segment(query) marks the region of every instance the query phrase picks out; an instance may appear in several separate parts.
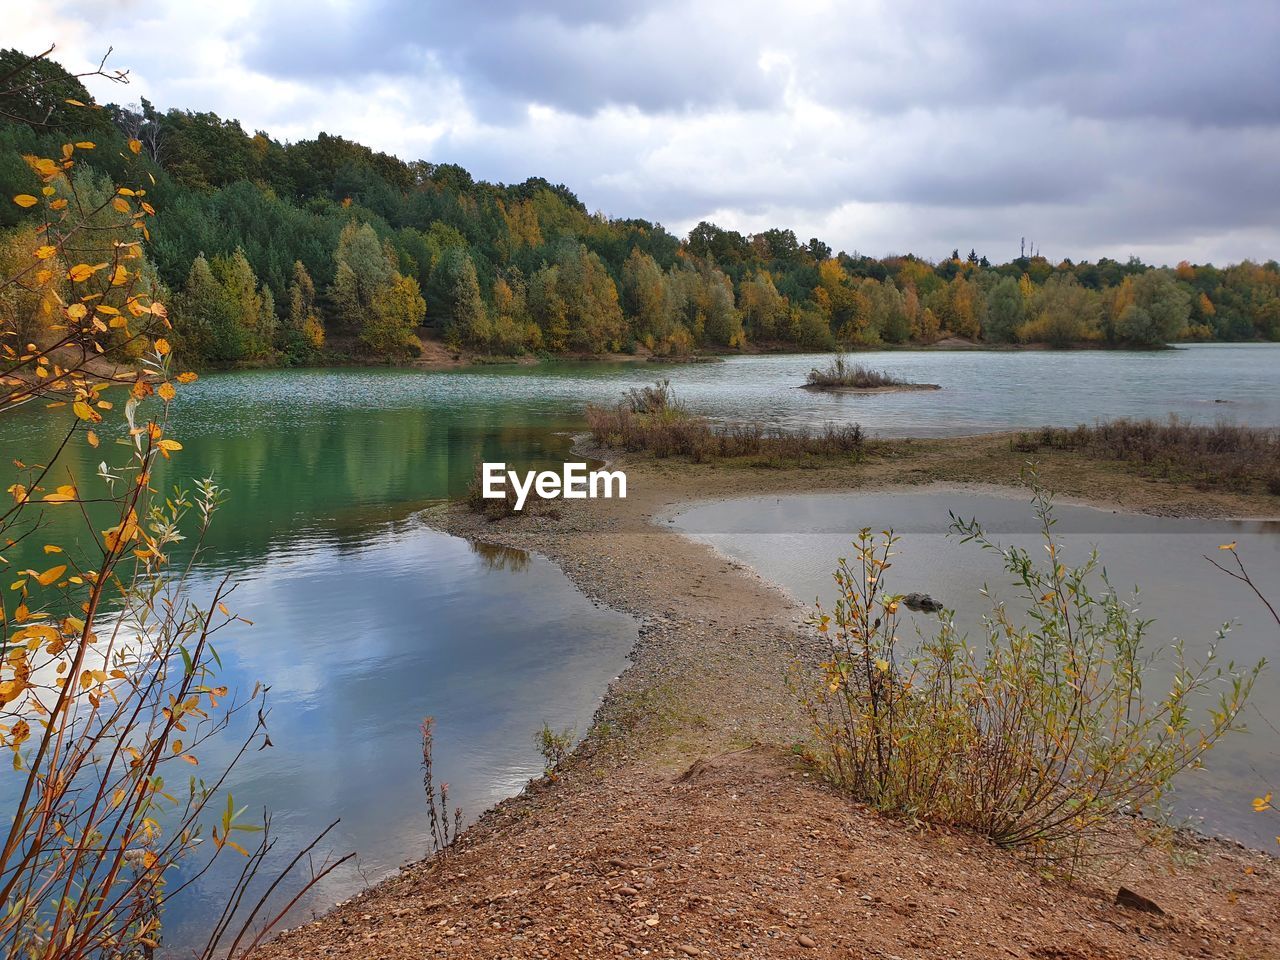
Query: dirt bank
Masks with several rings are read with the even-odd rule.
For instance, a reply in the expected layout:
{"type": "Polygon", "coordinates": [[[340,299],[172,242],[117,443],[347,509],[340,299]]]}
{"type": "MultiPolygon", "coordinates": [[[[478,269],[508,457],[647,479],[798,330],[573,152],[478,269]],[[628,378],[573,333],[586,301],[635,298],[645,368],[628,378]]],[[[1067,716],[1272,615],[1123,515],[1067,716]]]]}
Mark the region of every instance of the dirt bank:
{"type": "MultiPolygon", "coordinates": [[[[896,443],[861,463],[790,471],[628,460],[628,500],[559,502],[551,512],[490,522],[455,507],[435,513],[429,521],[459,535],[536,551],[554,559],[588,596],[643,618],[632,665],[611,687],[588,738],[556,780],[542,780],[480,817],[446,862],[412,866],[312,924],[278,937],[267,951],[272,957],[854,957],[869,958],[1012,957],[1065,960],[1141,958],[1280,956],[1280,877],[1271,858],[1226,843],[1186,839],[1174,857],[1151,852],[1116,875],[1067,883],[1043,877],[1019,859],[972,837],[886,819],[850,803],[807,776],[787,752],[804,730],[783,677],[788,666],[809,650],[794,607],[752,573],[652,521],[682,502],[708,497],[789,491],[880,489],[930,483],[1000,485],[1017,483],[1025,462],[1004,437],[896,443]],[[1160,903],[1164,914],[1133,911],[1112,902],[1121,882],[1160,903]]],[[[1255,516],[1275,514],[1275,500],[1196,491],[1135,477],[1125,469],[1055,453],[1041,458],[1041,478],[1064,494],[1164,515],[1255,516]]]]}

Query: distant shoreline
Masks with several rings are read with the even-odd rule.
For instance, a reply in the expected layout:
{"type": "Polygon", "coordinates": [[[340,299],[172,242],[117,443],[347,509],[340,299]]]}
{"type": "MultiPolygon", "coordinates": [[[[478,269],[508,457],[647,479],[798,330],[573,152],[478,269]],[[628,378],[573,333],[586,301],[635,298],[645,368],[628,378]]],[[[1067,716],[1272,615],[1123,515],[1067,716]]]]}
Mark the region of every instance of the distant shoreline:
{"type": "MultiPolygon", "coordinates": [[[[656,366],[714,363],[737,357],[808,356],[830,355],[833,351],[813,348],[784,348],[775,344],[749,344],[746,348],[705,351],[675,356],[661,356],[646,352],[625,352],[501,355],[481,354],[462,349],[451,349],[438,339],[423,339],[423,352],[419,357],[396,359],[365,357],[340,351],[322,354],[314,363],[292,365],[259,363],[197,366],[198,372],[218,372],[263,369],[311,369],[331,367],[414,369],[429,371],[497,366],[532,366],[561,363],[598,363],[602,364],[651,363],[656,366]]],[[[1132,346],[1092,342],[1085,342],[1061,346],[1044,343],[1009,344],[973,342],[951,338],[932,344],[896,344],[862,345],[845,348],[843,352],[853,355],[876,353],[986,352],[990,353],[1095,352],[1146,354],[1182,350],[1189,346],[1213,344],[1265,345],[1273,342],[1262,340],[1230,341],[1191,341],[1154,346],[1132,346]]]]}

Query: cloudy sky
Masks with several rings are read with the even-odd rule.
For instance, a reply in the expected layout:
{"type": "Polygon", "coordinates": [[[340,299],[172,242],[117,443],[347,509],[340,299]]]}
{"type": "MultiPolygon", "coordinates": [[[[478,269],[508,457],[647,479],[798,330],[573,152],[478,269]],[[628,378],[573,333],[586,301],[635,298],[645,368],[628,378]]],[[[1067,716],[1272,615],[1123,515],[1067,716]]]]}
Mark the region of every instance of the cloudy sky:
{"type": "Polygon", "coordinates": [[[779,224],[847,250],[879,255],[910,250],[934,258],[972,247],[998,261],[1017,255],[1020,236],[1030,238],[1051,258],[1141,257],[1159,262],[1280,258],[1280,5],[1275,0],[943,3],[720,0],[562,0],[558,2],[395,0],[55,0],[6,11],[3,43],[34,51],[57,41],[60,61],[79,70],[114,45],[113,64],[132,70],[129,89],[94,87],[104,99],[213,111],[288,141],[333,132],[410,159],[461,163],[480,178],[512,182],[535,174],[570,185],[591,209],[660,221],[679,234],[703,218],[748,232],[779,224]]]}

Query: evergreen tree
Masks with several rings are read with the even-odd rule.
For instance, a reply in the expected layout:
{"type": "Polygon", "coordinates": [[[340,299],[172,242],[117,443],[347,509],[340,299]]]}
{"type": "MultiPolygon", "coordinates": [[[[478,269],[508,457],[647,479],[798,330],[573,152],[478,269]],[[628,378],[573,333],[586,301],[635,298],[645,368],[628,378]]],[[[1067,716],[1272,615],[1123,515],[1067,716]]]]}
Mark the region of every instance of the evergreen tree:
{"type": "Polygon", "coordinates": [[[236,362],[245,356],[244,330],[236,320],[234,304],[226,289],[216,276],[208,260],[201,253],[193,262],[171,313],[177,347],[187,361],[194,364],[236,362]]]}

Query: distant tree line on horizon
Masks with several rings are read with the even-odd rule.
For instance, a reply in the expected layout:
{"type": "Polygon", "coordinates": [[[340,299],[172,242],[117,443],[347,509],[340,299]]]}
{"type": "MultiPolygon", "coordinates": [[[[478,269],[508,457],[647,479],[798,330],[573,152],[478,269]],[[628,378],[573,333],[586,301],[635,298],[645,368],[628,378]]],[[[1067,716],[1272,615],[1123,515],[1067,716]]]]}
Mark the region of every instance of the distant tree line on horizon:
{"type": "MultiPolygon", "coordinates": [[[[145,269],[156,298],[169,304],[177,349],[194,365],[303,364],[345,353],[393,358],[418,354],[418,328],[430,325],[453,346],[492,354],[638,352],[677,356],[701,349],[754,347],[809,350],[932,342],[951,336],[978,342],[1151,346],[1179,340],[1280,340],[1280,266],[1275,262],[1154,268],[1137,260],[1052,263],[1038,254],[995,265],[973,251],[935,263],[909,254],[879,259],[841,252],[778,227],[748,236],[703,221],[682,240],[653,222],[593,215],[567,187],[535,177],[513,186],[476,181],[460,165],[405,161],[332,135],[287,145],[210,113],[110,105],[97,110],[72,109],[65,101],[90,102],[82,83],[47,59],[35,67],[46,80],[0,122],[0,267],[28,253],[41,213],[7,201],[40,189],[25,157],[48,155],[69,139],[95,145],[78,154],[71,181],[80,196],[110,195],[131,145],[143,156],[151,182],[146,198],[156,209],[145,269]]],[[[0,75],[27,58],[9,49],[0,53],[0,75]]],[[[13,309],[4,299],[24,296],[17,288],[0,293],[0,309],[13,309]]]]}

